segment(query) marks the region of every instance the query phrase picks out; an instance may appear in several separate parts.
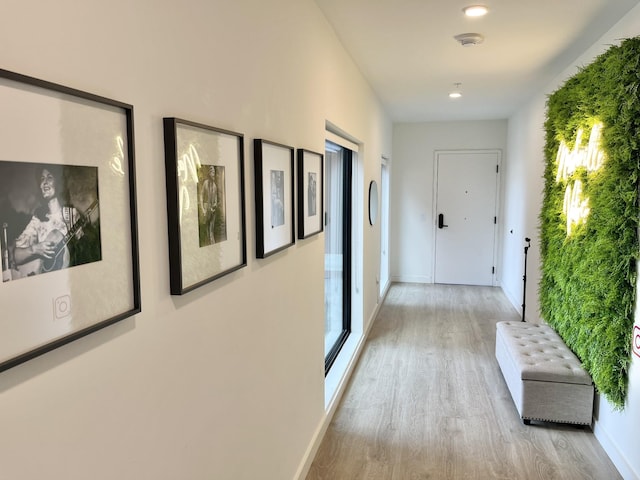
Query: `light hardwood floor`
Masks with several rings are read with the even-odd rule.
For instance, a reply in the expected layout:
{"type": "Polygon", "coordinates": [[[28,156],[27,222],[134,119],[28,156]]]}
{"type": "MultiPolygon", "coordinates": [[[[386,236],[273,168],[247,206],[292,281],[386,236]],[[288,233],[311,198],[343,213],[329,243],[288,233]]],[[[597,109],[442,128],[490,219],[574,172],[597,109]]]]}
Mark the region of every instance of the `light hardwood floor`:
{"type": "Polygon", "coordinates": [[[310,469],[307,480],[371,480],[468,479],[613,480],[621,478],[590,430],[550,424],[522,425],[494,356],[496,321],[521,319],[499,288],[413,284],[393,284],[372,328],[353,376],[310,469]]]}

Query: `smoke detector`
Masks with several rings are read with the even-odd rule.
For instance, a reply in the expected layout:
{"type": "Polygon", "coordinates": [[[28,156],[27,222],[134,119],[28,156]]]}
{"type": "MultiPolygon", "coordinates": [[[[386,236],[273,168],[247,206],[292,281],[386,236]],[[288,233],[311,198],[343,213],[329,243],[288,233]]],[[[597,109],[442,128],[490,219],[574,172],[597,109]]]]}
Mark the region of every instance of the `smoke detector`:
{"type": "Polygon", "coordinates": [[[476,33],[462,33],[464,34],[455,35],[454,38],[456,40],[464,47],[477,45],[483,42],[484,38],[482,34],[476,33]]]}

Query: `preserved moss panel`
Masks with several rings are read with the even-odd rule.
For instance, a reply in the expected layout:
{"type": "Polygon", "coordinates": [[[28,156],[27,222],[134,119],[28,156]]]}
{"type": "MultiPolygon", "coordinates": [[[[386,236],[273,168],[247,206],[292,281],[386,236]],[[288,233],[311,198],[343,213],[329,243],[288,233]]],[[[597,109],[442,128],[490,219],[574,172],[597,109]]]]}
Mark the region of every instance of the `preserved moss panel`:
{"type": "Polygon", "coordinates": [[[639,211],[638,207],[640,120],[639,84],[640,76],[640,37],[623,40],[619,46],[613,46],[549,97],[547,107],[545,157],[545,187],[540,219],[542,274],[540,284],[541,314],[576,354],[590,373],[598,390],[619,410],[624,407],[628,385],[628,370],[631,360],[632,336],[639,247],[638,236],[639,211]]]}

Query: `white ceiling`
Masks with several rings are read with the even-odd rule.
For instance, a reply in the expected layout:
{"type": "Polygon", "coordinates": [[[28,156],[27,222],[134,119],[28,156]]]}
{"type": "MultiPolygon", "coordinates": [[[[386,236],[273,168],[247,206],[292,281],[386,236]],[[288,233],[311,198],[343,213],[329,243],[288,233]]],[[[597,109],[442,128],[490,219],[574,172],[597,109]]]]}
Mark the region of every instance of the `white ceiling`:
{"type": "Polygon", "coordinates": [[[540,0],[528,2],[523,0],[315,0],[334,28],[339,38],[385,106],[394,122],[441,121],[455,120],[504,119],[535,92],[542,88],[596,41],[632,8],[638,4],[640,0],[540,0]],[[459,33],[481,33],[486,38],[481,45],[463,47],[453,37],[459,33]],[[479,3],[488,6],[490,13],[482,18],[466,18],[462,12],[462,7],[479,3]],[[459,81],[464,96],[453,101],[447,95],[459,81]]]}

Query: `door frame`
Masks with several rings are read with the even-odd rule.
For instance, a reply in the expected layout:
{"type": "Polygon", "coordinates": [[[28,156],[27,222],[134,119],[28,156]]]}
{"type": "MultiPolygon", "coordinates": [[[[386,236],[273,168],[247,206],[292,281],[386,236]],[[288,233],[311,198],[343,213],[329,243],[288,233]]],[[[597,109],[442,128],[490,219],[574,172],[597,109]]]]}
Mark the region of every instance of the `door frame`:
{"type": "Polygon", "coordinates": [[[502,154],[502,149],[488,148],[486,149],[442,149],[434,150],[433,169],[433,186],[432,190],[433,194],[432,203],[432,253],[431,257],[432,261],[432,283],[435,283],[436,277],[436,247],[437,225],[438,172],[439,156],[443,154],[474,154],[487,153],[496,154],[498,170],[496,177],[495,210],[496,226],[494,230],[493,249],[493,255],[494,271],[492,277],[492,286],[499,286],[498,275],[500,264],[498,255],[499,249],[499,233],[501,230],[501,196],[502,154]]]}
{"type": "Polygon", "coordinates": [[[380,169],[380,263],[378,293],[378,301],[383,297],[390,284],[391,275],[390,274],[390,230],[389,226],[390,202],[391,168],[391,160],[389,157],[382,155],[380,169]],[[383,272],[386,274],[383,279],[383,272]],[[385,176],[382,172],[386,172],[385,176]]]}

